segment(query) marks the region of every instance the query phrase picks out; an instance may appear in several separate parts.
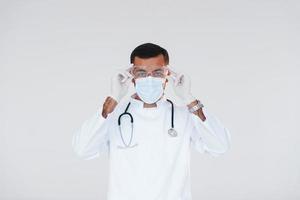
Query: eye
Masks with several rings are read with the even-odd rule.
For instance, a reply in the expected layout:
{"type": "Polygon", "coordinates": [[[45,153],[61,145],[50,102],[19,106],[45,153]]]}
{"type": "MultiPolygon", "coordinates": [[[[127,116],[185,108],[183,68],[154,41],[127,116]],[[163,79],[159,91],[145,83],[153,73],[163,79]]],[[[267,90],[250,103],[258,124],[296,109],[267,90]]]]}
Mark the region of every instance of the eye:
{"type": "Polygon", "coordinates": [[[161,70],[156,70],[158,71],[154,71],[152,74],[153,76],[158,77],[163,77],[164,75],[163,71],[161,70]]]}
{"type": "Polygon", "coordinates": [[[144,71],[138,71],[134,74],[138,77],[143,77],[147,76],[147,73],[144,71]]]}

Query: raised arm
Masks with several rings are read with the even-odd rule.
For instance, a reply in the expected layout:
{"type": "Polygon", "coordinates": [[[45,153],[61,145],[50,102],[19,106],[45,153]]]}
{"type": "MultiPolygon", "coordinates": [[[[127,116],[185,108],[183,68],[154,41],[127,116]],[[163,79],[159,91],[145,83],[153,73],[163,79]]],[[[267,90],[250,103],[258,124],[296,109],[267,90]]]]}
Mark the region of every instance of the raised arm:
{"type": "Polygon", "coordinates": [[[204,108],[200,107],[199,102],[191,93],[191,83],[190,78],[186,75],[177,73],[173,71],[170,71],[170,75],[171,81],[175,93],[184,103],[190,110],[194,105],[196,110],[192,113],[188,113],[188,122],[191,128],[190,133],[191,142],[193,147],[200,152],[207,152],[213,155],[219,155],[224,153],[228,150],[230,146],[231,138],[229,132],[216,117],[211,114],[204,108]]]}
{"type": "Polygon", "coordinates": [[[111,93],[109,97],[107,97],[103,105],[102,113],[97,112],[84,122],[75,132],[72,139],[72,146],[76,154],[80,157],[86,159],[91,159],[96,157],[102,152],[107,152],[109,148],[109,129],[112,123],[114,111],[117,105],[120,101],[126,94],[128,90],[129,84],[132,78],[129,72],[130,68],[123,70],[118,70],[116,74],[111,78],[111,93]]]}

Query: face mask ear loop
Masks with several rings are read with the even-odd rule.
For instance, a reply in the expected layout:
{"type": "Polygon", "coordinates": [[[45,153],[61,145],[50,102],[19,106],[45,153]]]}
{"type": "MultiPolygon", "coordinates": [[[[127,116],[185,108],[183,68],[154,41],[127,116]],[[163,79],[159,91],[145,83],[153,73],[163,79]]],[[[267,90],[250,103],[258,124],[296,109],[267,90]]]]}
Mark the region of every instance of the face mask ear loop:
{"type": "Polygon", "coordinates": [[[172,81],[175,82],[176,78],[176,73],[170,69],[170,65],[166,65],[165,68],[166,66],[167,72],[166,78],[168,81],[172,81]]]}

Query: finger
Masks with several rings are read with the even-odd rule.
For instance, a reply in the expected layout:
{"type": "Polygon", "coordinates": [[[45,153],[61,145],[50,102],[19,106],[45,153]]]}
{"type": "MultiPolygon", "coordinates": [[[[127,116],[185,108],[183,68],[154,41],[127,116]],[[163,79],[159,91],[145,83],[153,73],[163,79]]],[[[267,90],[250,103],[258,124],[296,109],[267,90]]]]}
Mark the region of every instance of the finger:
{"type": "Polygon", "coordinates": [[[126,78],[122,83],[121,81],[122,86],[126,86],[125,87],[129,86],[130,81],[131,83],[132,78],[128,77],[127,76],[127,80],[126,78]]]}
{"type": "Polygon", "coordinates": [[[125,73],[124,71],[118,70],[117,75],[116,73],[116,78],[119,83],[122,83],[126,81],[128,77],[125,73]]]}
{"type": "Polygon", "coordinates": [[[133,75],[131,71],[132,71],[132,68],[130,68],[126,70],[125,73],[128,79],[132,79],[133,77],[133,75]]]}
{"type": "Polygon", "coordinates": [[[175,83],[176,87],[177,85],[181,85],[182,83],[182,82],[184,75],[182,74],[178,74],[176,77],[175,83]]]}
{"type": "Polygon", "coordinates": [[[175,76],[175,77],[179,74],[177,73],[171,69],[169,67],[168,69],[169,71],[171,76],[175,76]]]}
{"type": "Polygon", "coordinates": [[[170,70],[170,76],[174,81],[175,83],[179,82],[177,80],[180,75],[180,74],[177,73],[172,70],[170,70]]]}
{"type": "Polygon", "coordinates": [[[171,74],[170,77],[173,81],[175,83],[176,83],[177,77],[171,74]]]}
{"type": "Polygon", "coordinates": [[[122,80],[121,84],[124,85],[126,85],[130,82],[132,82],[130,81],[134,78],[131,76],[129,76],[125,75],[127,76],[123,79],[122,80]]]}
{"type": "Polygon", "coordinates": [[[131,75],[131,73],[133,69],[133,64],[131,64],[130,67],[128,67],[125,71],[129,72],[131,75]]]}
{"type": "Polygon", "coordinates": [[[118,70],[119,77],[118,78],[121,83],[124,83],[128,81],[129,78],[131,80],[133,78],[133,74],[132,76],[131,71],[132,67],[130,67],[125,70],[118,70]]]}
{"type": "Polygon", "coordinates": [[[176,79],[175,73],[174,73],[169,69],[168,68],[167,76],[168,80],[172,80],[174,83],[176,79]]]}

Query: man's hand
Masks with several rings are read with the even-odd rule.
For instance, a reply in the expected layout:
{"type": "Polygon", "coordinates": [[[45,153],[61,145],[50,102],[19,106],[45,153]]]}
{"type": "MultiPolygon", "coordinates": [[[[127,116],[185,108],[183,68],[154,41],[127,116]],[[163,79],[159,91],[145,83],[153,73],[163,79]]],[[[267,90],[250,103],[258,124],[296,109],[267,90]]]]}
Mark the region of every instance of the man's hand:
{"type": "Polygon", "coordinates": [[[110,95],[115,101],[120,102],[121,99],[127,94],[129,86],[129,84],[133,77],[130,72],[131,68],[131,67],[125,70],[118,70],[116,74],[111,78],[111,93],[110,95]]]}
{"type": "Polygon", "coordinates": [[[118,103],[113,98],[109,97],[107,97],[103,105],[102,112],[102,116],[105,118],[107,118],[108,114],[112,112],[113,112],[113,111],[118,103]]]}
{"type": "MultiPolygon", "coordinates": [[[[190,108],[197,104],[197,102],[196,98],[192,96],[191,91],[191,83],[190,79],[187,75],[181,74],[179,74],[173,71],[170,71],[168,75],[171,78],[173,89],[176,95],[186,104],[188,108],[190,108]]],[[[192,113],[196,115],[202,120],[203,121],[207,120],[203,112],[202,108],[201,108],[196,111],[192,113]]]]}
{"type": "Polygon", "coordinates": [[[130,81],[132,80],[132,76],[130,73],[131,67],[125,70],[118,70],[116,74],[111,78],[111,94],[106,99],[103,105],[102,113],[102,117],[107,118],[108,114],[112,112],[114,112],[113,111],[118,103],[127,93],[129,86],[130,81]]]}
{"type": "Polygon", "coordinates": [[[187,75],[181,74],[177,74],[176,72],[172,71],[171,70],[169,74],[172,82],[173,89],[176,95],[187,105],[188,105],[196,100],[195,97],[192,96],[191,91],[191,83],[190,79],[187,75]]]}

